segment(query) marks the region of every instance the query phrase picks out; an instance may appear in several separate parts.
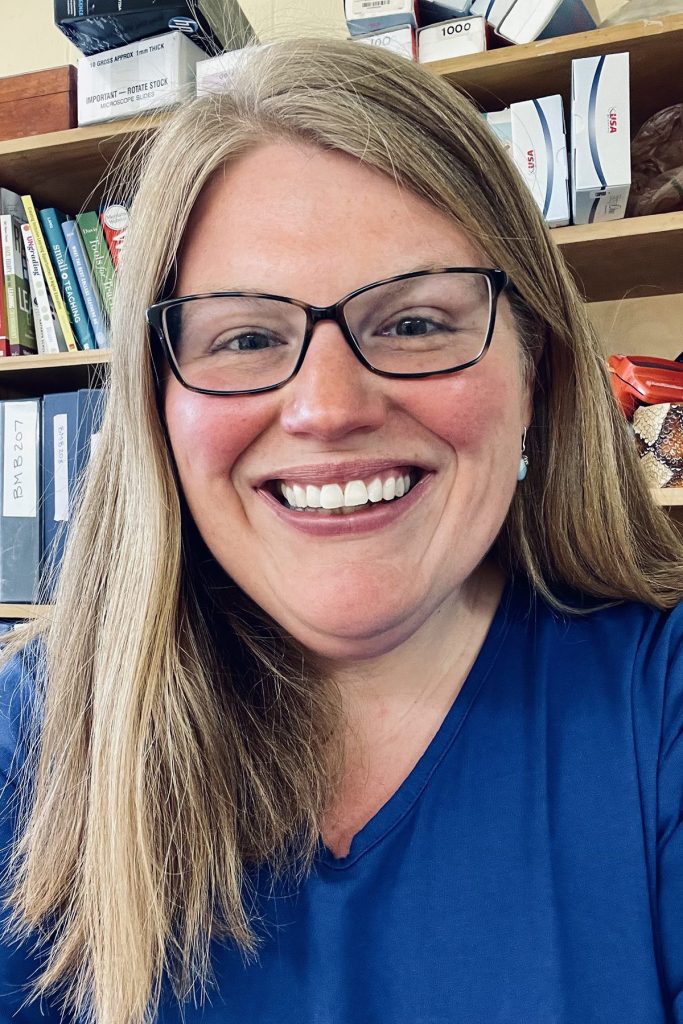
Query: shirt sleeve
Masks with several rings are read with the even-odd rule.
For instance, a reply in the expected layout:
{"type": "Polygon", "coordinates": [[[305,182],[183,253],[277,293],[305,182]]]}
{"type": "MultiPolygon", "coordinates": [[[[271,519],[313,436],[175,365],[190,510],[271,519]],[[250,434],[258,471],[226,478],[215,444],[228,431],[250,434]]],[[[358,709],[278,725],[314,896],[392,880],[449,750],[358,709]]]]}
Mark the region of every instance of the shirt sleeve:
{"type": "Polygon", "coordinates": [[[683,1024],[683,635],[673,647],[670,659],[663,718],[658,779],[657,881],[658,907],[661,946],[666,985],[671,1000],[672,1024],[683,1024]]]}
{"type": "Polygon", "coordinates": [[[7,918],[5,877],[16,826],[16,810],[17,778],[23,763],[23,751],[21,739],[22,723],[28,710],[29,695],[32,691],[31,680],[27,672],[27,659],[19,653],[0,670],[0,874],[2,903],[0,907],[0,1024],[60,1024],[60,1015],[55,1011],[51,1012],[44,1002],[24,1006],[32,976],[40,966],[24,946],[20,947],[6,935],[7,918]]]}

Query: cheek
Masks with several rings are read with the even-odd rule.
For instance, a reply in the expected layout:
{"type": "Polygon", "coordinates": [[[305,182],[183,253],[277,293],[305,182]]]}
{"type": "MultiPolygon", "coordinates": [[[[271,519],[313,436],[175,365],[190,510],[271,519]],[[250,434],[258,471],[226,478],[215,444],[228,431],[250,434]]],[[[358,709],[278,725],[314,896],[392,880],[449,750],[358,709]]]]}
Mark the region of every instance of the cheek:
{"type": "Polygon", "coordinates": [[[189,391],[173,381],[169,383],[164,399],[164,410],[169,438],[183,488],[189,504],[194,505],[204,489],[211,484],[212,478],[220,478],[223,483],[242,453],[262,431],[267,415],[258,399],[252,396],[226,398],[202,395],[189,391]]]}
{"type": "Polygon", "coordinates": [[[428,429],[463,457],[472,454],[487,460],[508,456],[510,450],[516,450],[521,412],[521,384],[507,372],[494,372],[489,368],[483,373],[483,363],[469,369],[473,373],[466,379],[467,370],[459,377],[445,378],[434,387],[434,382],[415,382],[415,391],[411,403],[413,414],[428,429]],[[475,372],[482,366],[482,372],[475,372]]]}

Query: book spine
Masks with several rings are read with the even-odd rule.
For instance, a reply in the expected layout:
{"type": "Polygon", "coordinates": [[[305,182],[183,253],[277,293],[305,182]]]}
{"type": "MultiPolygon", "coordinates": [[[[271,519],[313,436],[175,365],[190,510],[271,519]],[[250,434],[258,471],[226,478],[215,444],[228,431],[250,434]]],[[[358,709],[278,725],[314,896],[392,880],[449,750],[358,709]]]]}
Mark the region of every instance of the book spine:
{"type": "Polygon", "coordinates": [[[21,230],[21,220],[10,214],[3,214],[0,218],[0,236],[2,240],[3,267],[5,280],[5,296],[7,305],[8,327],[11,354],[15,355],[36,353],[36,338],[33,320],[28,271],[21,230]]]}
{"type": "Polygon", "coordinates": [[[41,540],[39,505],[39,420],[40,399],[6,400],[0,404],[0,457],[2,461],[0,476],[1,503],[0,514],[0,602],[32,602],[37,599],[39,578],[41,540]]]}
{"type": "Polygon", "coordinates": [[[117,269],[129,223],[129,214],[127,208],[120,204],[112,204],[102,209],[99,216],[103,231],[109,250],[114,268],[117,269]]]}
{"type": "Polygon", "coordinates": [[[95,337],[98,348],[108,348],[108,339],[104,316],[100,303],[76,222],[67,220],[63,222],[61,226],[83,298],[95,337]]]}
{"type": "Polygon", "coordinates": [[[60,351],[47,290],[35,244],[35,240],[29,224],[23,224],[21,228],[26,253],[29,272],[29,280],[33,301],[34,322],[39,351],[50,353],[60,351]]]}
{"type": "Polygon", "coordinates": [[[38,216],[31,195],[23,195],[22,200],[34,238],[44,276],[63,336],[68,350],[76,351],[78,347],[69,319],[68,313],[63,300],[52,266],[38,216]]]}
{"type": "Polygon", "coordinates": [[[8,330],[6,298],[5,295],[5,283],[4,266],[2,257],[1,242],[0,240],[0,357],[5,357],[11,354],[8,330]]]}
{"type": "Polygon", "coordinates": [[[55,272],[61,287],[64,300],[68,308],[74,332],[78,343],[83,350],[97,349],[97,345],[92,331],[73,265],[61,227],[66,217],[53,208],[39,210],[39,216],[55,272]]]}
{"type": "Polygon", "coordinates": [[[34,280],[32,275],[30,275],[29,282],[34,324],[36,338],[37,354],[44,354],[46,350],[46,344],[43,326],[38,310],[38,302],[35,291],[34,284],[34,280]]]}
{"type": "Polygon", "coordinates": [[[78,214],[76,218],[90,263],[91,269],[99,291],[103,307],[108,318],[112,317],[111,313],[114,285],[114,268],[97,212],[89,212],[78,214]]]}

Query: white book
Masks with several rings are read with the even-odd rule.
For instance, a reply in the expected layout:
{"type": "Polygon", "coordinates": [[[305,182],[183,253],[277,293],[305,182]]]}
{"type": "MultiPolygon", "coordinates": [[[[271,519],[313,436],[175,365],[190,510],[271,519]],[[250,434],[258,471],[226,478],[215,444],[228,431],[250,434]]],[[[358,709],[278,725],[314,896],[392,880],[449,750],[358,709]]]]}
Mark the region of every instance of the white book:
{"type": "Polygon", "coordinates": [[[38,344],[38,351],[41,352],[41,339],[44,353],[60,352],[60,348],[51,309],[49,298],[32,231],[28,224],[23,224],[21,228],[26,254],[29,273],[29,281],[31,292],[34,322],[38,344]]]}

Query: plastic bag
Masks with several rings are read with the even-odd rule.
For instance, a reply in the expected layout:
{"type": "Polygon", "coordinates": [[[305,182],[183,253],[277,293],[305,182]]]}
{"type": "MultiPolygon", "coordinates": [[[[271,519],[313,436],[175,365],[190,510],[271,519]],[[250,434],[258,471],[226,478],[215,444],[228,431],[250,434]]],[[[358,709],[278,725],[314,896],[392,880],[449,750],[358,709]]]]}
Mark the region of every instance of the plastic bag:
{"type": "Polygon", "coordinates": [[[662,110],[647,120],[638,132],[632,142],[632,182],[627,209],[627,217],[674,211],[683,209],[683,103],[662,110]]]}

